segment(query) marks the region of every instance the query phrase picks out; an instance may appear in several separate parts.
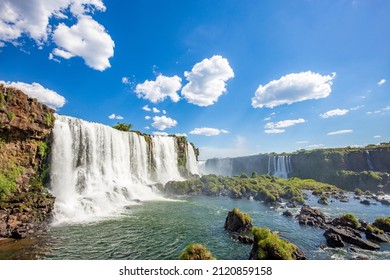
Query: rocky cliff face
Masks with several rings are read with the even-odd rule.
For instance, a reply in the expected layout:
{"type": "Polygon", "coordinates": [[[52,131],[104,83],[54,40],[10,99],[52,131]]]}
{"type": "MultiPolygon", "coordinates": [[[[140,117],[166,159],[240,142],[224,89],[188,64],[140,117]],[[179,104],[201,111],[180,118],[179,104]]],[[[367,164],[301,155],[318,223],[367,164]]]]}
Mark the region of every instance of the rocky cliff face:
{"type": "Polygon", "coordinates": [[[243,173],[250,174],[253,172],[260,174],[269,174],[274,175],[275,173],[285,171],[288,177],[298,177],[304,179],[313,179],[323,182],[333,184],[343,189],[352,190],[359,188],[366,190],[377,191],[382,190],[390,194],[390,143],[384,143],[380,145],[370,145],[363,148],[351,148],[321,149],[309,151],[302,150],[293,153],[280,155],[278,154],[262,154],[250,156],[234,158],[214,159],[207,160],[205,165],[207,173],[212,173],[224,175],[239,175],[243,173]],[[284,160],[282,165],[280,160],[274,161],[278,157],[284,160]],[[283,165],[288,163],[288,167],[283,165]]]}
{"type": "Polygon", "coordinates": [[[35,99],[30,98],[22,92],[13,88],[8,88],[0,84],[0,237],[7,237],[22,238],[45,229],[53,208],[54,198],[48,193],[44,187],[47,172],[49,167],[47,160],[49,149],[49,141],[51,130],[54,124],[54,110],[40,103],[35,99]]]}

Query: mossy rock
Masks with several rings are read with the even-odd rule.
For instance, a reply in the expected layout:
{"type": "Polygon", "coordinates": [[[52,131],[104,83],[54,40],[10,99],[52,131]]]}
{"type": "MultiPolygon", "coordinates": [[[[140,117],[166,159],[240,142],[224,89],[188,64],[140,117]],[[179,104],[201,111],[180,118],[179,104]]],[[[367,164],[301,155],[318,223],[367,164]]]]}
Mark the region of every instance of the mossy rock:
{"type": "Polygon", "coordinates": [[[224,228],[230,231],[235,232],[243,232],[248,231],[252,229],[252,219],[249,215],[249,214],[241,212],[238,208],[233,208],[233,210],[228,212],[228,214],[225,221],[224,228]]]}
{"type": "Polygon", "coordinates": [[[295,245],[285,240],[280,238],[277,233],[274,233],[269,229],[265,227],[261,228],[254,227],[252,230],[254,237],[254,243],[252,249],[250,253],[250,259],[257,260],[301,260],[306,259],[304,252],[295,245]]]}
{"type": "Polygon", "coordinates": [[[182,260],[217,260],[207,248],[205,245],[200,244],[196,243],[192,243],[186,247],[184,251],[180,254],[179,259],[182,260]]]}
{"type": "Polygon", "coordinates": [[[390,232],[390,217],[385,217],[387,218],[377,218],[373,224],[376,227],[386,232],[390,232]]]}

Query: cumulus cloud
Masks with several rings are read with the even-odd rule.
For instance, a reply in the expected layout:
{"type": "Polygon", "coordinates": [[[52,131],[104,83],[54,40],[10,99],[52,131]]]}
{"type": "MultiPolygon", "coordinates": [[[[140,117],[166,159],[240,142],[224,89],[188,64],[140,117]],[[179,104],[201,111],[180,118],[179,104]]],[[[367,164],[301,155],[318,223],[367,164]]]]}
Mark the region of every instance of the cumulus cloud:
{"type": "Polygon", "coordinates": [[[82,57],[88,66],[94,69],[102,71],[108,67],[110,67],[109,58],[113,56],[114,43],[110,36],[102,25],[95,21],[91,16],[96,11],[104,12],[106,8],[102,0],[60,0],[56,1],[36,0],[22,1],[4,0],[0,2],[0,48],[9,43],[16,45],[22,45],[24,37],[32,38],[40,49],[45,45],[45,43],[53,41],[57,46],[53,51],[50,59],[57,61],[53,59],[53,55],[67,59],[77,56],[82,57]],[[77,23],[69,28],[65,22],[70,18],[76,18],[77,23]],[[53,19],[60,22],[57,26],[53,26],[49,23],[53,19]]]}
{"type": "Polygon", "coordinates": [[[347,109],[336,109],[328,111],[326,113],[320,114],[320,117],[323,118],[329,118],[331,117],[344,115],[348,113],[350,111],[347,109]]]}
{"type": "Polygon", "coordinates": [[[274,80],[265,85],[260,85],[256,91],[255,95],[252,99],[252,107],[257,108],[267,107],[270,108],[285,104],[289,104],[310,99],[318,99],[327,97],[331,92],[332,81],[337,74],[333,73],[330,75],[323,75],[309,71],[306,72],[294,73],[283,76],[278,80],[274,80]]]}
{"type": "Polygon", "coordinates": [[[213,136],[220,135],[218,134],[224,133],[228,133],[228,131],[223,129],[212,128],[206,127],[202,127],[200,128],[195,128],[194,130],[190,131],[190,134],[196,135],[213,136]]]}
{"type": "Polygon", "coordinates": [[[22,91],[30,97],[35,98],[40,102],[54,109],[62,108],[66,102],[66,99],[55,91],[48,89],[44,87],[39,83],[35,83],[29,84],[21,82],[10,82],[0,81],[0,83],[5,85],[7,87],[14,87],[22,91]]]}
{"type": "Polygon", "coordinates": [[[152,118],[149,116],[145,116],[145,120],[148,120],[152,118]]]}
{"type": "Polygon", "coordinates": [[[381,135],[376,135],[374,136],[372,137],[374,138],[381,138],[381,135]]]}
{"type": "Polygon", "coordinates": [[[341,130],[327,133],[327,135],[333,136],[332,135],[348,134],[353,132],[354,131],[349,129],[347,130],[341,130]]]}
{"type": "Polygon", "coordinates": [[[384,83],[385,85],[386,79],[381,79],[377,84],[378,86],[382,86],[384,83]]]}
{"type": "Polygon", "coordinates": [[[165,114],[167,113],[166,110],[162,110],[162,113],[165,114]]]}
{"type": "Polygon", "coordinates": [[[219,55],[215,55],[209,59],[205,59],[195,65],[190,72],[185,72],[184,74],[188,82],[183,88],[181,92],[182,96],[190,103],[200,106],[208,106],[214,104],[222,94],[226,92],[226,83],[229,79],[234,77],[233,69],[231,68],[227,59],[219,55]]]}
{"type": "Polygon", "coordinates": [[[151,109],[147,106],[149,105],[146,105],[141,108],[145,111],[151,111],[151,109]]]}
{"type": "Polygon", "coordinates": [[[306,144],[310,142],[311,141],[303,140],[302,141],[298,141],[295,143],[300,144],[306,144]]]}
{"type": "Polygon", "coordinates": [[[165,130],[165,129],[173,127],[177,125],[177,121],[171,118],[164,116],[155,116],[154,118],[153,116],[153,121],[152,126],[157,129],[160,130],[165,130]]]}
{"type": "Polygon", "coordinates": [[[168,133],[159,131],[155,132],[153,132],[152,135],[157,136],[168,136],[168,133]]]}
{"type": "Polygon", "coordinates": [[[135,92],[139,98],[143,98],[148,100],[153,103],[157,103],[163,101],[169,97],[173,102],[177,102],[180,100],[180,96],[176,92],[181,89],[181,78],[177,76],[170,77],[164,76],[160,74],[155,81],[151,81],[147,80],[143,83],[136,86],[135,92]]]}
{"type": "Polygon", "coordinates": [[[160,113],[160,110],[155,107],[153,107],[152,111],[153,109],[153,113],[160,113]]]}
{"type": "Polygon", "coordinates": [[[78,56],[82,57],[88,66],[96,70],[102,71],[110,67],[109,59],[114,55],[114,42],[106,31],[104,27],[94,20],[89,16],[82,16],[75,25],[69,27],[62,23],[58,25],[53,34],[53,39],[59,48],[55,49],[53,52],[54,55],[59,56],[63,58],[68,59],[74,56],[78,56]]]}
{"type": "Polygon", "coordinates": [[[127,77],[122,77],[121,80],[123,84],[130,84],[129,78],[127,77]]]}
{"type": "Polygon", "coordinates": [[[145,129],[149,130],[151,128],[149,126],[145,126],[145,129]]]}
{"type": "Polygon", "coordinates": [[[122,116],[114,114],[112,114],[107,118],[112,119],[123,120],[124,118],[122,116]]]}
{"type": "Polygon", "coordinates": [[[182,136],[187,137],[187,134],[185,133],[176,133],[175,136],[182,136]]]}

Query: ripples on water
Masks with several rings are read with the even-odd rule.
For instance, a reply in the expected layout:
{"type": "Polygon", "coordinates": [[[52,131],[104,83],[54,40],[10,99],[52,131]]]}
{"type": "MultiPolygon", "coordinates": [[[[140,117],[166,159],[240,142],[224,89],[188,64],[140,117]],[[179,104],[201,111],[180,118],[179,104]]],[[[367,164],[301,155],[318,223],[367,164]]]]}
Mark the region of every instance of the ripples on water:
{"type": "MultiPolygon", "coordinates": [[[[40,250],[35,255],[29,251],[33,258],[57,259],[177,259],[182,250],[191,242],[197,242],[205,244],[218,259],[247,259],[252,245],[245,245],[231,239],[231,235],[222,228],[228,211],[235,207],[250,214],[254,221],[253,225],[261,227],[265,226],[279,232],[280,236],[296,244],[303,249],[309,259],[350,259],[363,256],[372,259],[390,259],[390,245],[381,245],[381,251],[373,252],[363,250],[351,251],[347,248],[339,249],[326,248],[325,250],[319,249],[319,245],[326,242],[321,229],[299,225],[295,219],[282,216],[282,209],[274,210],[256,201],[250,200],[235,200],[225,197],[213,197],[198,196],[183,198],[179,201],[153,201],[131,206],[118,216],[113,218],[91,223],[59,226],[52,227],[51,231],[35,245],[35,250],[40,250]]],[[[376,217],[389,216],[390,210],[388,206],[379,205],[363,206],[351,197],[350,203],[343,203],[336,201],[327,206],[321,206],[316,203],[317,197],[309,197],[308,204],[312,206],[321,207],[323,211],[332,217],[345,213],[354,213],[357,217],[372,222],[376,217]]],[[[22,258],[23,253],[19,253],[18,257],[4,257],[7,258],[22,258]]],[[[299,208],[292,211],[298,212],[299,208]]]]}

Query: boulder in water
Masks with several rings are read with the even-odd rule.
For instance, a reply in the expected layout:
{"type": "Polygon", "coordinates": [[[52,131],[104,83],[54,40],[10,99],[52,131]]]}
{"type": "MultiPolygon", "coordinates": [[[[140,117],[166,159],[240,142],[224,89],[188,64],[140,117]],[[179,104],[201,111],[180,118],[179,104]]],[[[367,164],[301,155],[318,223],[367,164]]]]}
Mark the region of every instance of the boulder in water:
{"type": "Polygon", "coordinates": [[[188,245],[184,251],[180,254],[179,259],[182,260],[214,260],[216,259],[212,254],[207,248],[207,247],[201,244],[197,244],[195,243],[188,245]]]}
{"type": "Polygon", "coordinates": [[[325,231],[324,236],[339,235],[343,242],[344,242],[355,245],[363,249],[370,250],[377,250],[381,248],[376,244],[370,241],[362,239],[361,236],[358,231],[348,227],[344,227],[338,226],[336,227],[332,227],[325,231]]]}
{"type": "Polygon", "coordinates": [[[224,228],[227,230],[234,232],[244,232],[252,229],[252,220],[249,214],[241,212],[238,208],[233,208],[233,210],[228,212],[228,214],[225,221],[224,228]]]}
{"type": "Polygon", "coordinates": [[[318,227],[325,228],[327,227],[328,221],[326,217],[320,210],[312,208],[309,206],[303,206],[300,211],[300,214],[297,215],[296,218],[300,224],[318,227]]]}

